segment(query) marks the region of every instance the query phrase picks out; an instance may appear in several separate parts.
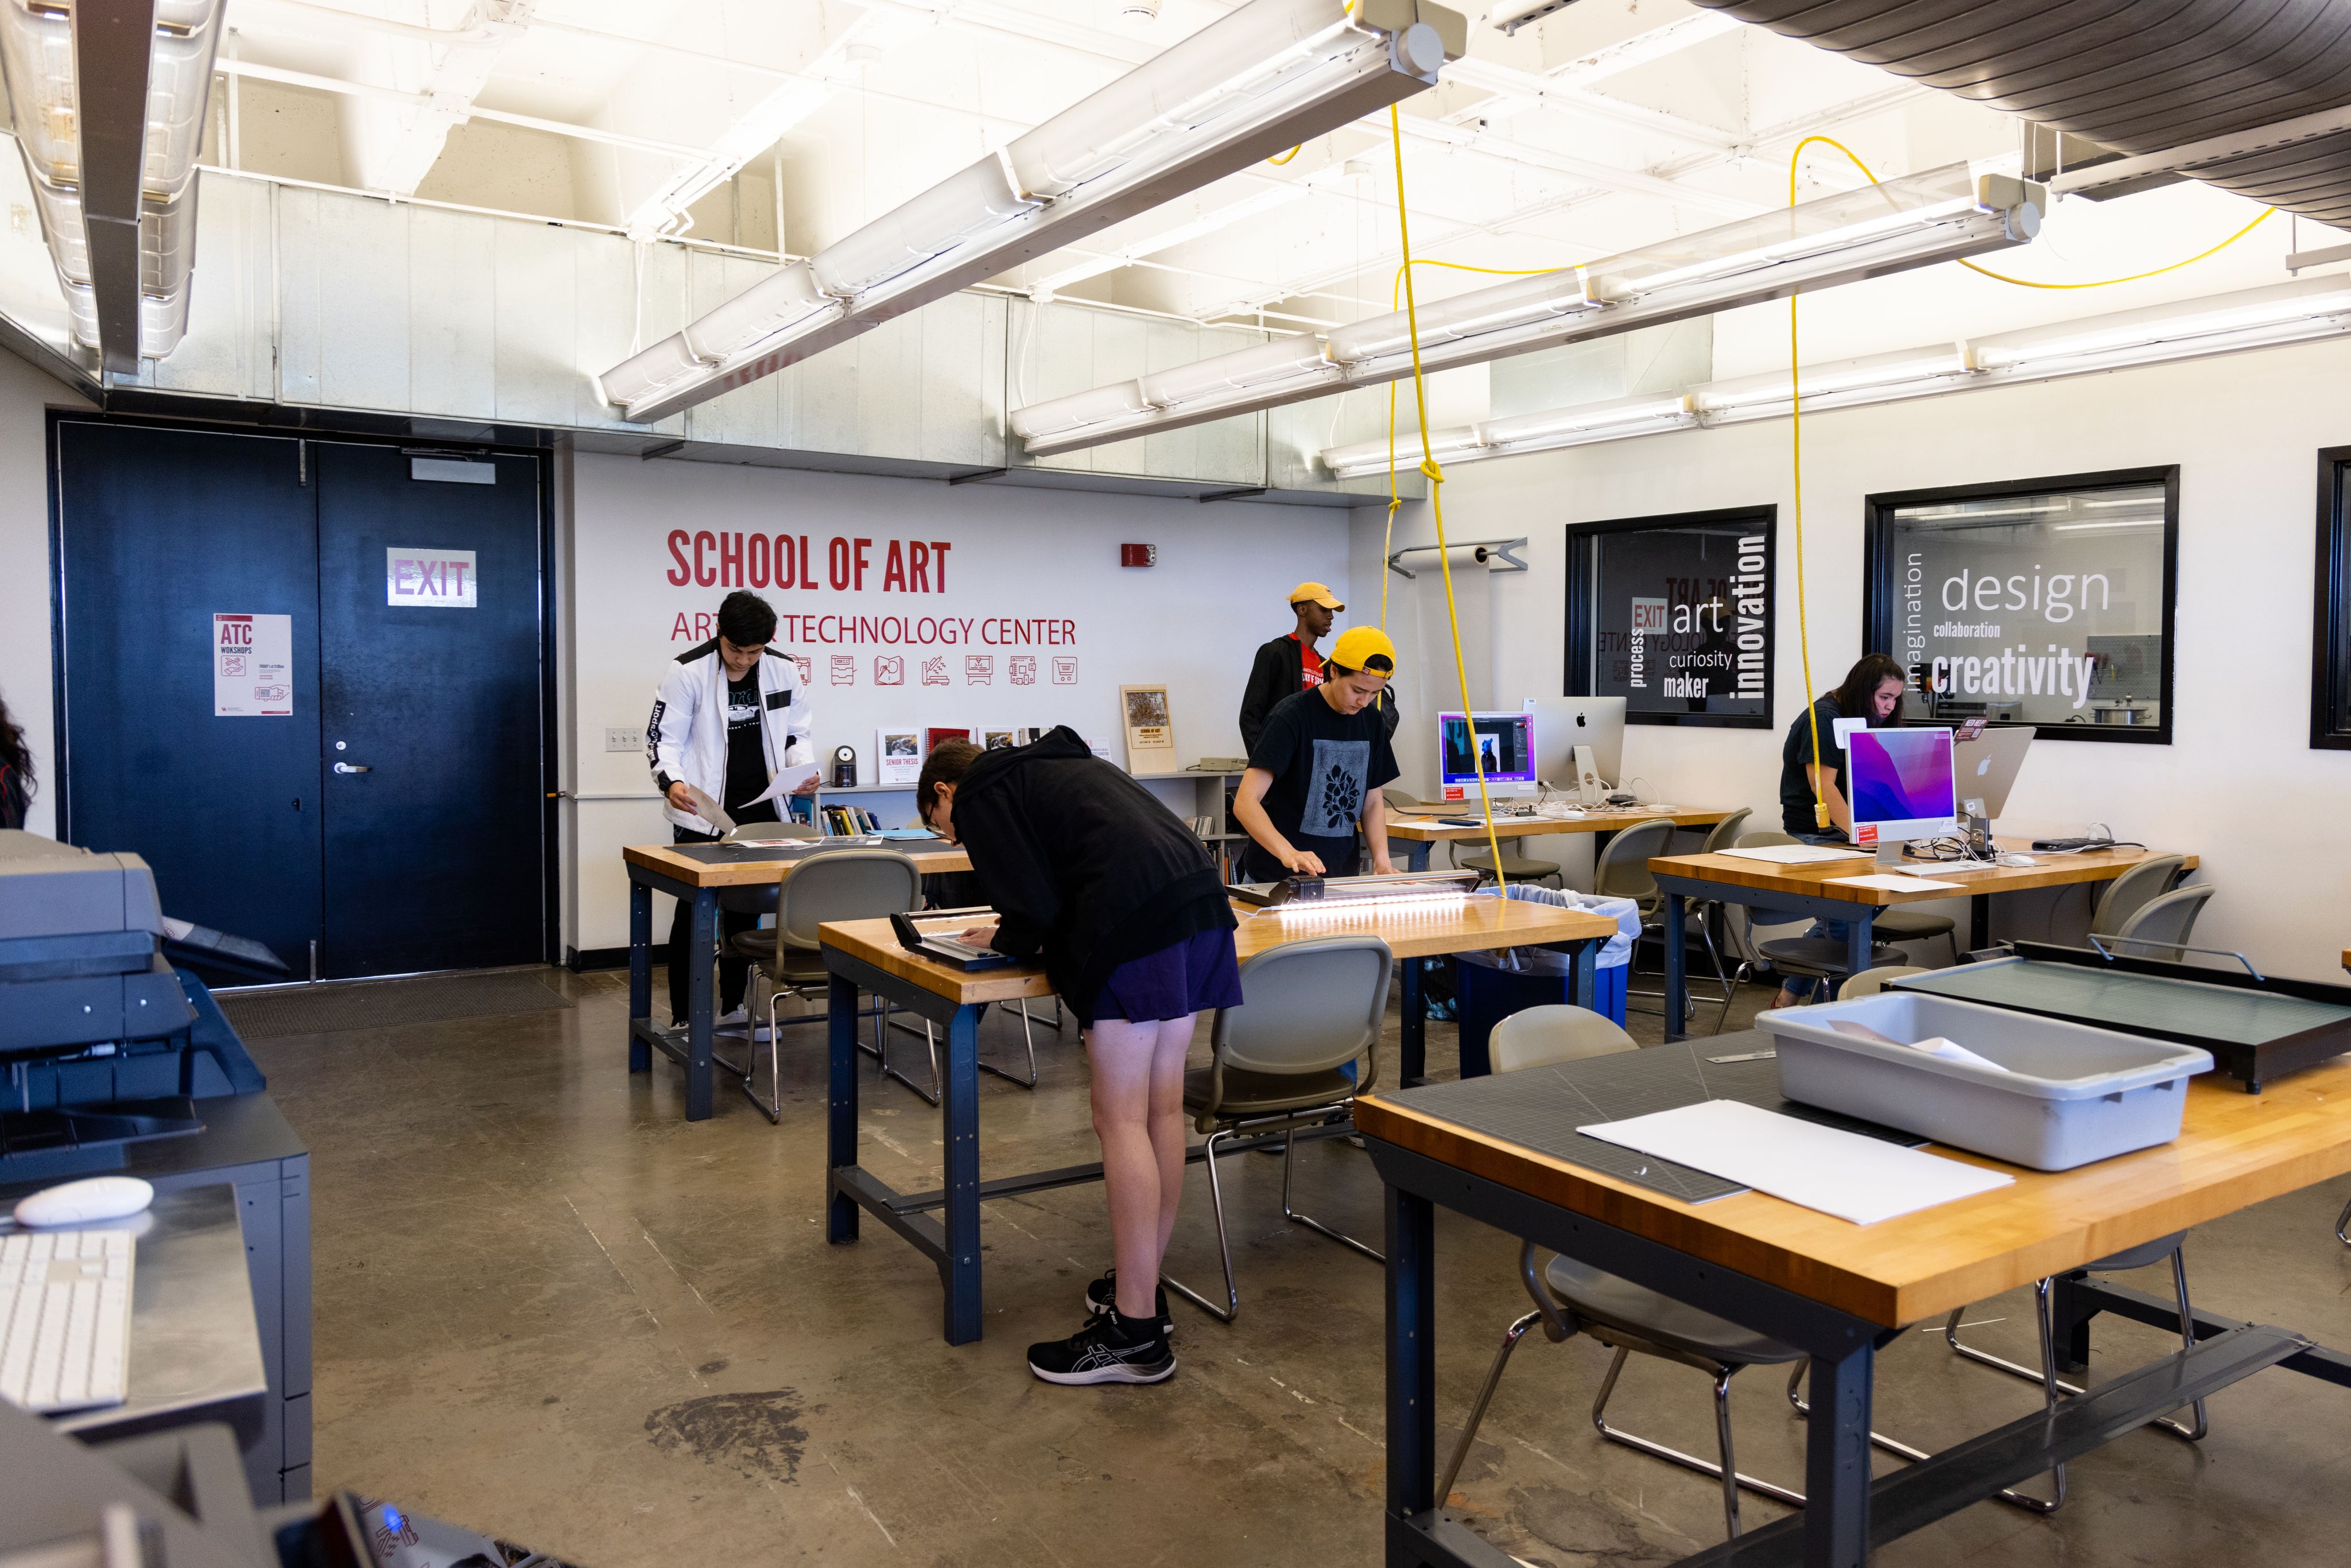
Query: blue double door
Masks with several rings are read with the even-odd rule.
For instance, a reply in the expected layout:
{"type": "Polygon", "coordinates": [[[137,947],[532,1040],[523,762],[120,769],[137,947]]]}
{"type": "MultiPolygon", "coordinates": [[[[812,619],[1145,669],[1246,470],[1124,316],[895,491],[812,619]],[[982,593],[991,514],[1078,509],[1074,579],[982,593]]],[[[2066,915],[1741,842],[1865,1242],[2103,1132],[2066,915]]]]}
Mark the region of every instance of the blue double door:
{"type": "Polygon", "coordinates": [[[137,852],[154,870],[166,914],[266,942],[302,977],[337,978],[540,962],[551,956],[549,674],[543,667],[543,463],[529,454],[414,459],[396,446],[57,417],[52,431],[64,837],[93,850],[137,852]],[[285,632],[282,684],[272,642],[285,632]]]}

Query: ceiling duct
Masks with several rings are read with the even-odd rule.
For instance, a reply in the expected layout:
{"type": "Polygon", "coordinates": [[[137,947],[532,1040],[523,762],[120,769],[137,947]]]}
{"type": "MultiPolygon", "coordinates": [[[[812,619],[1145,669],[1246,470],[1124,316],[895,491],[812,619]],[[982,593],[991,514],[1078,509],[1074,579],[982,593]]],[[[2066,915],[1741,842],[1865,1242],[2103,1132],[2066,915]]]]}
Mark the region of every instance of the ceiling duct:
{"type": "Polygon", "coordinates": [[[2334,225],[2351,225],[2351,118],[2328,112],[2351,108],[2351,6],[2334,0],[1691,0],[1697,5],[2114,151],[2113,165],[2085,163],[2051,181],[2053,190],[2086,193],[2164,173],[2182,173],[2274,207],[2334,225]]]}

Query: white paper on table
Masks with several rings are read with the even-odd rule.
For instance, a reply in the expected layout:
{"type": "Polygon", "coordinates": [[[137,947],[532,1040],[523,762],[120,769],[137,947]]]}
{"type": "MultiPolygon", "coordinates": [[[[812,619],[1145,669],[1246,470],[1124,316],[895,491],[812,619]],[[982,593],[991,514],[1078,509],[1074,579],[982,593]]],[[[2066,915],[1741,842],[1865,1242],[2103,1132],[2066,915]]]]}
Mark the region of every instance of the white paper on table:
{"type": "Polygon", "coordinates": [[[2010,1176],[1777,1113],[1734,1100],[1711,1100],[1618,1122],[1580,1126],[1580,1133],[1705,1172],[1863,1226],[2011,1185],[2010,1176]]]}
{"type": "Polygon", "coordinates": [[[817,765],[788,766],[778,770],[768,788],[751,801],[745,803],[746,809],[773,800],[778,800],[797,791],[802,785],[816,778],[820,770],[817,765]]]}
{"type": "Polygon", "coordinates": [[[1896,892],[1906,892],[1962,889],[1965,884],[1903,874],[1865,874],[1853,876],[1824,878],[1826,884],[1852,886],[1896,892]]]}

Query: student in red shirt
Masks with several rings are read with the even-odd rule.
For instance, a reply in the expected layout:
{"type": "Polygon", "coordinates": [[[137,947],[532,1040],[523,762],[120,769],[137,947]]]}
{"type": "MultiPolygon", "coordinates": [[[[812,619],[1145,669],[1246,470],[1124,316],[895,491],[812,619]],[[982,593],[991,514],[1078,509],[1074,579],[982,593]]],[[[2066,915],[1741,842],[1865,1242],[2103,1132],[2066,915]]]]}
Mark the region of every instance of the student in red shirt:
{"type": "Polygon", "coordinates": [[[1295,616],[1295,628],[1259,648],[1240,707],[1239,727],[1245,749],[1253,751],[1271,709],[1288,696],[1317,687],[1322,680],[1322,660],[1314,644],[1331,632],[1335,614],[1346,607],[1325,584],[1307,580],[1290,590],[1288,600],[1295,616]]]}

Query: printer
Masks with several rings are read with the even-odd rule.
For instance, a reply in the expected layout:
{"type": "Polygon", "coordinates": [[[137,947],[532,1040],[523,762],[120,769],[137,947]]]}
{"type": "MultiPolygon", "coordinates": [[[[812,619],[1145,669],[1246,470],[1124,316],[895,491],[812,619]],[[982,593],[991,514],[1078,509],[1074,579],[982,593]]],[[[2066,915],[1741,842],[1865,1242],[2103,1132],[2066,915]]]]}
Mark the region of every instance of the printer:
{"type": "Polygon", "coordinates": [[[152,871],[135,853],[95,853],[22,831],[0,831],[0,1180],[119,1167],[125,1143],[200,1130],[191,1098],[257,1092],[265,1082],[200,979],[173,967],[170,954],[269,973],[285,967],[261,946],[171,920],[161,910],[152,871]]]}

